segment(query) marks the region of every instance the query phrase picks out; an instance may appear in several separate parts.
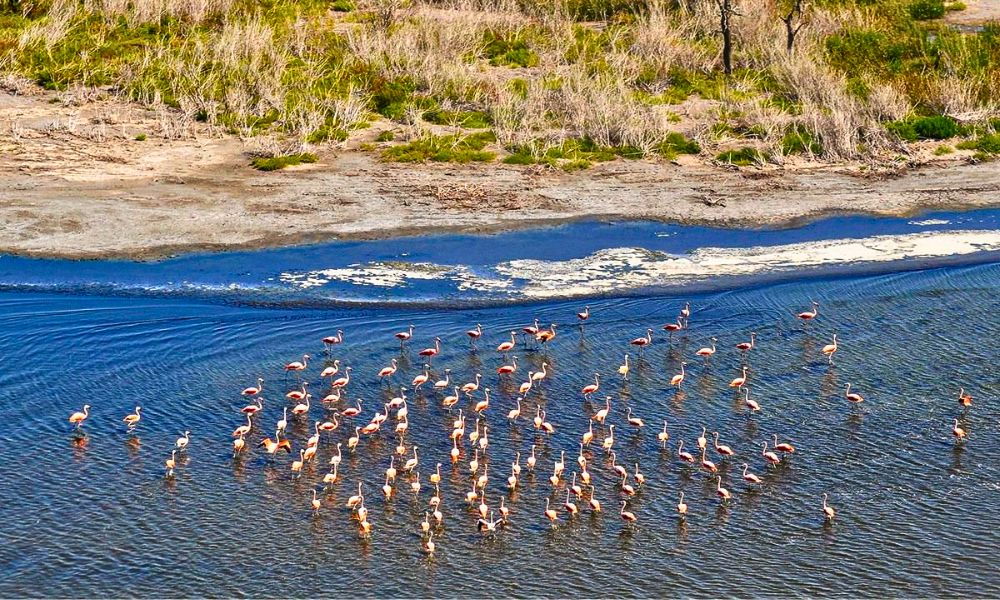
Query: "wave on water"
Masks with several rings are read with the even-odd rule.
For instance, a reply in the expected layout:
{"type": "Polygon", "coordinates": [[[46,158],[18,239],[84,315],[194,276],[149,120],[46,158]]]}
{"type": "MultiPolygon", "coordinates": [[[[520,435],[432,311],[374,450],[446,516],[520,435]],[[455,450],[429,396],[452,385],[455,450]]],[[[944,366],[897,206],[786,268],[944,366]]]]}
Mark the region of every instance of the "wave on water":
{"type": "Polygon", "coordinates": [[[342,268],[282,273],[279,278],[282,283],[301,290],[321,289],[334,283],[373,288],[405,288],[419,282],[436,281],[460,292],[475,292],[512,299],[542,300],[560,297],[604,295],[648,288],[669,287],[720,278],[774,275],[798,270],[933,259],[1000,251],[1000,230],[925,232],[902,235],[889,235],[858,239],[843,239],[743,248],[705,247],[680,256],[636,247],[611,248],[597,251],[584,257],[566,260],[545,260],[527,259],[506,261],[486,269],[474,270],[467,266],[397,261],[357,264],[342,268]]]}
{"type": "Polygon", "coordinates": [[[908,225],[921,226],[935,226],[948,225],[952,223],[950,220],[942,219],[924,219],[926,220],[912,221],[908,221],[908,225]]]}

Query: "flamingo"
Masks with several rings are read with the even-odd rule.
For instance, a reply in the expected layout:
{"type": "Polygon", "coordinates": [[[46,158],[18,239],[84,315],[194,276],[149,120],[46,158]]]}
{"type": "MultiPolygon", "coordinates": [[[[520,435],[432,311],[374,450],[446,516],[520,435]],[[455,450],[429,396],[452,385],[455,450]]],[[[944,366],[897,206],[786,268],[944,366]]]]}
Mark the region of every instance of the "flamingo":
{"type": "Polygon", "coordinates": [[[576,504],[570,500],[570,491],[568,488],[566,491],[566,498],[564,503],[564,507],[570,516],[571,517],[576,515],[578,511],[578,508],[576,504]]]}
{"type": "Polygon", "coordinates": [[[412,472],[418,464],[417,447],[415,444],[412,449],[413,451],[413,458],[407,460],[403,467],[404,470],[408,472],[412,472]]]}
{"type": "Polygon", "coordinates": [[[859,403],[864,401],[864,397],[859,394],[850,392],[851,382],[846,384],[845,398],[849,401],[853,403],[859,403]]]}
{"type": "Polygon", "coordinates": [[[356,426],[354,435],[348,438],[347,445],[348,449],[353,452],[357,446],[360,440],[360,427],[356,426]]]}
{"type": "Polygon", "coordinates": [[[550,499],[546,496],[546,507],[543,514],[550,522],[554,526],[558,519],[558,516],[555,510],[550,509],[550,499]]]}
{"type": "Polygon", "coordinates": [[[425,533],[429,532],[430,528],[429,515],[427,511],[425,511],[424,516],[424,520],[420,524],[421,531],[425,533]]]}
{"type": "Polygon", "coordinates": [[[742,476],[745,481],[750,484],[760,484],[761,482],[760,478],[756,475],[748,472],[748,466],[747,462],[742,464],[743,469],[742,476]]]}
{"type": "Polygon", "coordinates": [[[657,434],[657,440],[662,443],[663,449],[666,449],[668,440],[671,439],[667,430],[667,423],[668,422],[664,421],[663,426],[663,430],[657,434]]]}
{"type": "Polygon", "coordinates": [[[718,469],[716,465],[711,461],[706,458],[706,449],[702,447],[701,454],[701,467],[711,473],[716,473],[718,469]]]}
{"type": "Polygon", "coordinates": [[[89,413],[90,405],[86,403],[83,408],[82,412],[76,412],[72,413],[68,419],[69,423],[73,424],[77,429],[81,427],[82,423],[89,417],[89,413]]]}
{"type": "Polygon", "coordinates": [[[607,395],[606,400],[606,404],[605,408],[599,410],[592,418],[592,420],[602,424],[604,423],[610,411],[610,403],[611,397],[607,395]]]}
{"type": "Polygon", "coordinates": [[[590,315],[590,311],[589,306],[585,306],[584,311],[576,313],[576,315],[579,321],[581,326],[583,325],[585,321],[589,319],[590,315]]]}
{"type": "Polygon", "coordinates": [[[390,500],[392,495],[393,489],[389,482],[389,478],[387,477],[382,488],[383,493],[386,500],[390,500]]]}
{"type": "Polygon", "coordinates": [[[318,445],[320,438],[319,428],[322,421],[316,420],[314,423],[314,434],[308,438],[306,443],[307,447],[314,447],[318,445]]]}
{"type": "Polygon", "coordinates": [[[304,455],[305,451],[304,449],[300,449],[300,459],[292,462],[290,466],[290,470],[294,473],[300,474],[305,461],[304,455]]]}
{"type": "Polygon", "coordinates": [[[498,509],[501,515],[501,520],[505,521],[509,518],[509,508],[505,504],[505,497],[501,495],[500,505],[498,509]]]}
{"type": "Polygon", "coordinates": [[[690,303],[686,302],[684,308],[680,310],[679,316],[683,318],[686,323],[689,319],[691,312],[690,307],[690,303]]]}
{"type": "Polygon", "coordinates": [[[609,435],[605,437],[602,443],[602,448],[607,451],[611,449],[614,443],[614,437],[613,432],[614,426],[613,424],[609,426],[609,435]]]}
{"type": "Polygon", "coordinates": [[[822,508],[827,521],[832,521],[835,517],[836,513],[835,509],[827,504],[827,496],[828,496],[825,492],[823,495],[823,504],[822,508]]]}
{"type": "Polygon", "coordinates": [[[286,393],[286,399],[293,401],[299,401],[305,398],[307,392],[306,389],[308,385],[308,382],[302,382],[301,386],[301,390],[294,390],[286,393]]]}
{"type": "Polygon", "coordinates": [[[693,464],[696,458],[689,452],[683,450],[683,440],[680,440],[677,452],[678,457],[683,461],[693,464]]]}
{"type": "Polygon", "coordinates": [[[729,387],[742,388],[745,384],[747,380],[747,368],[745,365],[742,369],[742,376],[735,378],[729,383],[729,387]]]}
{"type": "Polygon", "coordinates": [[[356,403],[356,407],[349,407],[340,412],[341,416],[346,417],[353,417],[359,415],[361,412],[361,400],[359,399],[356,403]]]}
{"type": "Polygon", "coordinates": [[[490,400],[489,388],[484,388],[484,399],[476,403],[474,407],[474,411],[481,414],[488,409],[490,400]]]}
{"type": "Polygon", "coordinates": [[[639,348],[639,352],[642,353],[644,347],[652,343],[652,329],[647,328],[647,335],[644,337],[635,338],[628,343],[639,348]]]}
{"type": "Polygon", "coordinates": [[[717,432],[713,432],[714,436],[714,447],[717,453],[725,457],[732,456],[736,453],[727,445],[719,445],[719,432],[715,431],[717,432]]]}
{"type": "Polygon", "coordinates": [[[331,457],[330,461],[329,461],[332,466],[337,467],[342,461],[342,443],[337,442],[336,447],[337,453],[331,457]]]}
{"type": "Polygon", "coordinates": [[[497,530],[496,528],[498,523],[503,523],[494,520],[492,510],[489,514],[491,520],[487,521],[484,517],[477,520],[477,530],[485,534],[494,534],[497,530]]]}
{"type": "Polygon", "coordinates": [[[496,371],[498,375],[511,374],[517,371],[517,357],[513,355],[512,359],[512,363],[509,365],[503,365],[498,367],[496,371]]]}
{"type": "Polygon", "coordinates": [[[321,371],[320,376],[322,378],[332,377],[338,373],[340,369],[340,363],[339,358],[338,360],[334,360],[332,365],[325,368],[321,371]]]}
{"type": "Polygon", "coordinates": [[[232,437],[236,438],[243,436],[247,434],[251,431],[252,427],[252,422],[251,417],[249,414],[245,417],[247,418],[247,423],[236,428],[233,432],[232,437]]]}
{"type": "Polygon", "coordinates": [[[339,422],[335,413],[332,421],[325,421],[318,426],[321,431],[331,432],[335,430],[339,427],[339,422]]]}
{"type": "Polygon", "coordinates": [[[521,396],[525,396],[529,390],[533,387],[533,378],[534,372],[529,371],[528,376],[528,380],[522,383],[519,387],[518,392],[521,396]]]}
{"type": "Polygon", "coordinates": [[[414,330],[414,326],[411,324],[408,329],[408,331],[404,331],[395,333],[394,337],[400,341],[400,348],[402,349],[404,343],[411,339],[414,330]]]}
{"type": "Polygon", "coordinates": [[[177,449],[172,450],[170,458],[166,459],[165,466],[167,471],[165,475],[166,479],[172,477],[176,466],[176,455],[177,449]]]}
{"type": "Polygon", "coordinates": [[[731,497],[729,490],[721,486],[721,476],[717,476],[717,494],[724,504],[730,501],[731,497]]]}
{"type": "Polygon", "coordinates": [[[589,399],[589,397],[599,389],[599,372],[594,374],[595,379],[593,384],[590,384],[583,387],[581,391],[585,398],[589,399]]]}
{"type": "Polygon", "coordinates": [[[751,412],[751,414],[760,410],[761,409],[760,405],[756,401],[749,398],[749,388],[744,386],[744,404],[751,412]]]}
{"type": "Polygon", "coordinates": [[[776,453],[767,450],[767,443],[766,440],[763,444],[762,456],[772,465],[778,465],[781,460],[776,453]]]}
{"type": "Polygon", "coordinates": [[[337,389],[346,387],[350,382],[350,376],[352,369],[351,365],[345,368],[345,376],[333,381],[331,385],[331,389],[337,389]]]}
{"type": "Polygon", "coordinates": [[[301,361],[294,361],[286,364],[284,368],[286,372],[291,371],[303,371],[307,368],[310,355],[304,354],[301,361]]]}
{"type": "Polygon", "coordinates": [[[363,501],[362,486],[362,482],[358,482],[358,494],[350,496],[346,503],[346,507],[353,509],[357,508],[363,501]]]}
{"type": "Polygon", "coordinates": [[[500,344],[496,347],[497,352],[506,353],[513,349],[516,344],[516,331],[511,331],[511,340],[508,342],[504,342],[500,344]]]}
{"type": "Polygon", "coordinates": [[[736,344],[735,348],[740,351],[744,353],[748,352],[755,347],[755,339],[756,333],[751,331],[749,342],[743,342],[736,344]]]}
{"type": "Polygon", "coordinates": [[[233,440],[233,459],[245,448],[245,437],[241,435],[237,439],[233,440]]]}
{"type": "Polygon", "coordinates": [[[548,422],[546,419],[546,415],[545,411],[542,411],[542,422],[540,427],[545,433],[550,435],[554,433],[555,429],[552,423],[548,422]]]}
{"type": "Polygon", "coordinates": [[[971,405],[972,399],[971,395],[965,393],[963,386],[960,390],[958,397],[959,402],[962,406],[967,407],[971,405]]]}
{"type": "Polygon", "coordinates": [[[617,455],[613,450],[610,452],[612,460],[611,469],[620,477],[627,477],[628,473],[626,469],[622,466],[617,464],[617,455]]]}
{"type": "Polygon", "coordinates": [[[818,312],[819,302],[815,301],[812,301],[812,310],[798,313],[797,318],[804,321],[809,321],[814,319],[818,316],[818,312]]]}
{"type": "Polygon", "coordinates": [[[458,402],[459,398],[459,391],[458,387],[454,387],[454,394],[443,397],[442,404],[443,406],[450,409],[452,407],[458,402]]]}
{"type": "Polygon", "coordinates": [[[280,440],[280,432],[276,432],[274,441],[270,440],[270,438],[266,438],[257,445],[260,447],[264,447],[267,453],[273,455],[279,450],[284,450],[285,452],[290,454],[292,451],[291,443],[287,440],[280,440]]]}
{"type": "Polygon", "coordinates": [[[462,386],[461,391],[468,396],[470,396],[479,389],[480,382],[481,378],[481,374],[477,373],[475,377],[475,381],[467,383],[462,386]]]}
{"type": "Polygon", "coordinates": [[[716,350],[716,343],[717,339],[713,336],[711,339],[711,347],[704,347],[699,349],[696,353],[697,356],[701,356],[707,361],[708,358],[715,354],[716,350]]]}
{"type": "MultiPolygon", "coordinates": [[[[421,374],[413,378],[411,384],[415,390],[416,390],[425,383],[429,380],[430,376],[429,370],[430,366],[425,364],[425,371],[421,374]]],[[[444,385],[447,386],[447,381],[444,385]]]]}
{"type": "Polygon", "coordinates": [[[175,441],[175,445],[178,450],[182,451],[186,450],[190,440],[189,431],[185,431],[182,436],[175,441]]]}
{"type": "Polygon", "coordinates": [[[482,328],[481,324],[477,324],[476,328],[471,330],[466,331],[466,335],[470,338],[470,343],[474,348],[476,342],[482,335],[482,328]]]}
{"type": "Polygon", "coordinates": [[[552,323],[548,330],[542,330],[535,334],[535,339],[543,345],[551,341],[556,335],[556,324],[552,323]]]}
{"type": "Polygon", "coordinates": [[[681,366],[681,371],[679,374],[675,374],[671,379],[670,384],[679,388],[681,387],[683,382],[685,378],[685,372],[684,368],[687,363],[682,361],[681,366]]]}
{"type": "Polygon", "coordinates": [[[823,354],[828,356],[829,364],[833,365],[833,356],[838,350],[837,334],[834,332],[832,343],[824,346],[821,350],[823,354]]]}
{"type": "Polygon", "coordinates": [[[241,412],[248,415],[253,415],[262,410],[263,406],[263,399],[259,397],[256,400],[256,404],[252,404],[245,406],[241,409],[241,412]]]}
{"type": "Polygon", "coordinates": [[[538,334],[540,330],[539,323],[539,319],[535,318],[532,326],[527,326],[522,328],[523,332],[533,337],[538,334]]]}
{"type": "Polygon", "coordinates": [[[669,334],[672,338],[673,333],[680,330],[684,328],[680,315],[675,323],[669,323],[663,326],[662,329],[669,332],[669,334]]]}
{"type": "Polygon", "coordinates": [[[629,355],[627,352],[624,356],[624,363],[618,367],[618,373],[622,376],[623,380],[627,380],[630,368],[629,361],[629,355]]]}
{"type": "Polygon", "coordinates": [[[595,490],[593,484],[590,487],[590,493],[589,504],[593,513],[598,513],[602,512],[602,507],[600,502],[596,499],[595,495],[595,490]]]}
{"type": "Polygon", "coordinates": [[[623,493],[625,493],[627,496],[631,496],[635,495],[636,491],[634,487],[627,483],[628,473],[622,476],[623,478],[619,485],[623,493]]]}
{"type": "Polygon", "coordinates": [[[248,387],[244,389],[241,393],[241,395],[246,396],[254,396],[260,394],[263,388],[263,378],[257,378],[257,387],[248,387]]]}
{"type": "Polygon", "coordinates": [[[785,453],[795,453],[795,448],[791,444],[787,443],[779,443],[778,440],[777,434],[773,434],[773,438],[774,442],[773,446],[775,450],[785,453]]]}
{"type": "Polygon", "coordinates": [[[306,393],[305,398],[305,403],[300,403],[293,407],[291,411],[293,415],[300,416],[308,413],[310,406],[310,401],[311,395],[306,393]]]}
{"type": "Polygon", "coordinates": [[[433,386],[435,390],[443,390],[451,385],[450,378],[450,369],[445,369],[445,378],[441,380],[436,381],[433,386]]]}
{"type": "Polygon", "coordinates": [[[384,367],[379,371],[378,376],[381,380],[390,377],[396,373],[397,369],[397,361],[394,357],[391,361],[391,365],[384,367]]]}
{"type": "Polygon", "coordinates": [[[627,500],[622,500],[620,514],[621,518],[628,524],[632,524],[637,521],[637,517],[633,512],[624,510],[627,506],[627,500]]]}
{"type": "Polygon", "coordinates": [[[956,418],[954,421],[952,432],[958,441],[964,441],[967,434],[965,430],[959,426],[959,420],[956,418]]]}
{"type": "Polygon", "coordinates": [[[421,356],[427,357],[429,363],[432,361],[433,357],[440,353],[440,343],[441,341],[439,337],[435,337],[434,342],[435,344],[433,348],[426,348],[417,353],[421,356]]]}
{"type": "Polygon", "coordinates": [[[319,510],[321,506],[321,503],[317,496],[317,492],[314,488],[312,491],[313,495],[313,498],[311,502],[312,509],[315,511],[319,510]]]}
{"type": "Polygon", "coordinates": [[[704,450],[707,445],[707,437],[706,439],[707,428],[703,426],[703,431],[701,435],[697,439],[697,445],[700,450],[704,450]]]}
{"type": "Polygon", "coordinates": [[[635,463],[635,470],[633,476],[637,482],[640,486],[645,483],[645,479],[644,474],[640,472],[638,463],[635,463]]]}
{"type": "Polygon", "coordinates": [[[134,413],[125,416],[122,420],[127,426],[128,430],[130,431],[134,429],[140,421],[141,417],[140,415],[141,407],[136,405],[134,413]]]}
{"type": "Polygon", "coordinates": [[[431,474],[429,478],[430,482],[435,485],[439,484],[441,480],[441,476],[440,472],[442,464],[437,462],[435,473],[431,474]]]}
{"type": "Polygon", "coordinates": [[[530,456],[526,460],[526,465],[529,471],[534,471],[537,460],[535,453],[536,446],[533,444],[531,447],[531,452],[530,456]]]}
{"type": "Polygon", "coordinates": [[[627,422],[631,425],[635,427],[641,428],[645,425],[644,421],[640,418],[632,416],[632,409],[630,405],[627,409],[627,422]]]}
{"type": "MultiPolygon", "coordinates": [[[[593,426],[593,420],[588,421],[588,431],[582,435],[582,444],[588,447],[594,437],[593,426]]],[[[611,401],[609,397],[608,402],[611,401]]]]}
{"type": "Polygon", "coordinates": [[[326,345],[326,349],[328,353],[332,350],[332,346],[343,342],[343,331],[338,329],[335,336],[327,336],[322,339],[323,344],[326,345]]]}
{"type": "Polygon", "coordinates": [[[548,363],[543,361],[541,365],[540,371],[536,371],[530,374],[530,380],[533,382],[539,382],[547,377],[547,371],[548,363]]]}
{"type": "Polygon", "coordinates": [[[516,421],[521,413],[521,402],[522,398],[518,396],[516,403],[516,408],[512,409],[508,412],[507,418],[512,421],[516,421]]]}

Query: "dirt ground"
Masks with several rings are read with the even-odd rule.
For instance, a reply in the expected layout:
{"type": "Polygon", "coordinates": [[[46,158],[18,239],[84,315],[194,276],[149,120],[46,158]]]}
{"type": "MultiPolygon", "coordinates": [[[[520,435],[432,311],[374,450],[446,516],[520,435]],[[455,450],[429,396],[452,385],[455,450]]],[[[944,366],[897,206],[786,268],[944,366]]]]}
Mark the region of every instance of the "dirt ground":
{"type": "Polygon", "coordinates": [[[995,164],[970,165],[961,152],[921,168],[905,167],[892,175],[860,176],[859,166],[802,164],[762,169],[729,169],[689,156],[676,162],[616,161],[573,173],[535,167],[443,164],[407,165],[381,163],[370,153],[355,150],[321,151],[319,163],[266,173],[252,169],[243,143],[200,124],[177,126],[172,116],[113,101],[59,96],[8,86],[0,92],[0,239],[0,253],[67,258],[155,258],[186,251],[265,247],[346,238],[360,239],[447,231],[484,232],[580,219],[645,219],[726,226],[779,226],[834,213],[908,214],[935,208],[968,208],[1000,205],[1000,168],[995,164]]]}

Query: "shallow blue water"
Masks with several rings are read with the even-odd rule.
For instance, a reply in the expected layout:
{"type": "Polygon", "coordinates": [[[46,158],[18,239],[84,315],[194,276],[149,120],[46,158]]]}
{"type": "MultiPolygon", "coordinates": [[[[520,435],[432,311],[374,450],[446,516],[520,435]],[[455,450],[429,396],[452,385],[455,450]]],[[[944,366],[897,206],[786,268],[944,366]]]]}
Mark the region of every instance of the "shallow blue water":
{"type": "MultiPolygon", "coordinates": [[[[361,595],[365,596],[590,595],[817,595],[996,596],[1000,581],[992,560],[1000,518],[995,508],[1000,472],[994,451],[998,444],[1000,262],[870,275],[804,278],[707,292],[590,299],[592,316],[582,331],[575,324],[582,300],[429,309],[409,306],[327,307],[259,306],[252,296],[156,295],[155,285],[131,297],[18,289],[0,293],[0,395],[5,412],[0,444],[0,596],[361,595]],[[354,433],[347,424],[322,438],[318,459],[297,479],[288,469],[293,456],[266,457],[259,449],[232,460],[230,431],[242,422],[239,390],[265,377],[264,410],[249,441],[270,436],[296,380],[280,367],[308,351],[315,359],[305,374],[317,399],[326,392],[318,374],[326,359],[320,337],[345,330],[331,357],[355,368],[346,398],[364,400],[360,426],[424,366],[415,352],[443,338],[430,381],[449,373],[460,384],[481,372],[494,397],[485,417],[489,430],[487,499],[495,510],[502,494],[511,510],[510,527],[494,539],[479,535],[464,495],[471,487],[468,440],[455,468],[448,463],[452,415],[442,407],[440,391],[412,392],[405,446],[419,446],[422,490],[416,497],[400,475],[394,500],[382,500],[383,473],[395,446],[394,419],[343,459],[338,484],[324,491],[320,482],[334,447],[354,433]],[[554,491],[548,480],[554,460],[565,450],[567,475],[575,471],[579,437],[608,394],[619,462],[640,466],[648,481],[628,503],[640,521],[626,528],[617,515],[618,483],[599,445],[608,430],[598,426],[588,468],[606,512],[593,517],[580,499],[583,514],[569,520],[561,509],[566,482],[554,491]],[[704,425],[738,453],[731,461],[710,452],[734,498],[727,506],[717,501],[714,480],[674,456],[679,439],[691,448],[704,425]],[[558,337],[545,349],[517,347],[520,368],[512,380],[500,380],[494,370],[506,361],[492,348],[535,318],[558,325],[558,337]],[[419,527],[431,495],[428,476],[441,461],[444,522],[433,559],[422,554],[419,527]],[[518,384],[545,361],[551,373],[522,403],[525,415],[543,407],[557,432],[547,437],[525,420],[508,424],[518,384]],[[757,331],[758,345],[749,356],[751,393],[763,410],[752,418],[727,383],[739,373],[740,357],[732,346],[757,331]],[[361,540],[344,502],[363,480],[374,535],[361,540]],[[523,464],[534,443],[539,467],[511,496],[504,485],[517,451],[523,464]],[[774,432],[798,448],[785,465],[770,469],[759,452],[774,432]],[[182,431],[191,430],[191,444],[173,479],[164,479],[163,463],[182,431]],[[662,330],[687,300],[692,303],[691,327],[671,341],[662,330]],[[83,444],[65,419],[86,402],[93,407],[83,444]],[[401,362],[390,392],[373,375],[393,357],[401,362]],[[640,359],[628,342],[650,326],[655,340],[640,359]],[[791,316],[819,299],[820,317],[805,327],[791,316]],[[831,367],[819,351],[836,331],[842,345],[831,367]],[[139,403],[144,419],[131,435],[119,420],[139,403]],[[682,395],[667,384],[683,359],[689,363],[682,395]],[[604,377],[593,403],[579,394],[596,371],[604,377]],[[414,340],[403,352],[391,334],[415,324],[414,340]],[[487,332],[474,352],[464,332],[480,322],[487,332]],[[719,352],[706,363],[693,354],[717,336],[719,352]],[[742,462],[765,480],[758,489],[741,482],[742,462]],[[968,442],[956,445],[950,430],[955,417],[969,432],[968,442]],[[867,399],[855,407],[842,398],[847,381],[867,399]],[[561,513],[554,529],[542,515],[547,496],[561,513]],[[627,384],[615,373],[626,351],[633,361],[627,384]],[[822,493],[839,512],[833,524],[823,522],[822,493]],[[655,436],[667,420],[671,449],[660,451],[655,436]],[[626,424],[626,405],[647,422],[640,431],[626,424]],[[673,511],[682,490],[691,512],[684,522],[673,511]],[[960,385],[975,398],[968,410],[956,402],[960,385]],[[324,504],[314,515],[309,503],[315,488],[324,504]]],[[[53,282],[74,272],[82,281],[163,281],[177,273],[228,285],[234,272],[245,272],[248,281],[295,266],[296,255],[323,251],[311,248],[248,254],[190,257],[148,265],[38,261],[3,258],[5,283],[18,287],[28,275],[53,282]]],[[[288,419],[296,454],[312,431],[310,424],[350,405],[343,401],[325,408],[315,400],[308,419],[288,419]]],[[[525,232],[517,247],[543,256],[547,231],[525,232]]],[[[383,257],[393,244],[377,241],[375,250],[346,244],[383,257]]],[[[400,241],[400,253],[429,242],[400,241]]],[[[482,254],[483,265],[503,256],[482,254]]],[[[326,262],[328,254],[300,260],[326,262]]]]}

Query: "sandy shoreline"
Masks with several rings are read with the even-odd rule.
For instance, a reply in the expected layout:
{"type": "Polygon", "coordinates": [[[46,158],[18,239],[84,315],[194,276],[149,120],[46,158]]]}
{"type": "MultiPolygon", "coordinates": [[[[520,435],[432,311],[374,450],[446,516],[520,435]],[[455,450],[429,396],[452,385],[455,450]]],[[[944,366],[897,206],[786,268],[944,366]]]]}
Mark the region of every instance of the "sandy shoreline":
{"type": "Polygon", "coordinates": [[[440,232],[490,232],[584,219],[640,219],[720,226],[784,226],[834,213],[912,214],[931,209],[958,209],[1000,206],[1000,168],[995,164],[971,164],[954,160],[906,170],[902,175],[880,178],[857,177],[848,167],[795,166],[787,168],[730,170],[688,157],[680,162],[614,161],[577,173],[500,165],[382,164],[369,153],[352,150],[320,152],[320,163],[265,174],[251,169],[240,141],[194,128],[178,136],[154,136],[156,116],[140,109],[92,103],[83,108],[47,103],[43,97],[0,95],[0,243],[0,253],[42,257],[151,259],[181,252],[270,247],[342,239],[367,239],[440,232]],[[147,141],[135,141],[136,132],[152,132],[147,141]]]}

